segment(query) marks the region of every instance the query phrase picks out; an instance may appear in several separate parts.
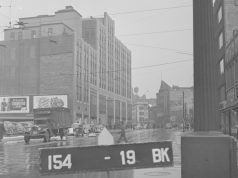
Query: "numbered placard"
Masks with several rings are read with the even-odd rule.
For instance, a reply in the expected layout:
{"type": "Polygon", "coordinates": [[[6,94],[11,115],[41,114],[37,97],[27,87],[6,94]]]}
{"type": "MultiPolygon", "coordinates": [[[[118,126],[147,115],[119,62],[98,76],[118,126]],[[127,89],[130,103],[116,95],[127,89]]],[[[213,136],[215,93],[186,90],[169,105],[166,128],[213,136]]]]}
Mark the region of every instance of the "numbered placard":
{"type": "Polygon", "coordinates": [[[163,142],[153,142],[147,143],[127,144],[117,145],[101,146],[79,147],[64,147],[48,148],[40,149],[40,173],[45,174],[70,173],[82,171],[106,171],[111,170],[140,168],[159,167],[165,167],[173,165],[173,158],[172,143],[168,141],[163,142]]]}

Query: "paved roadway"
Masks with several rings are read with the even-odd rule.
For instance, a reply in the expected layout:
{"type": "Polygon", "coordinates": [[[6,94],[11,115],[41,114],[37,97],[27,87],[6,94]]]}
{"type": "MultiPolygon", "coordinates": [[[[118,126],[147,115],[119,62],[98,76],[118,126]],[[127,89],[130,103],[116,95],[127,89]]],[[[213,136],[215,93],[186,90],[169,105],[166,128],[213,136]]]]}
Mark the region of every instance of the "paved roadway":
{"type": "MultiPolygon", "coordinates": [[[[79,137],[77,138],[72,136],[67,138],[68,139],[64,141],[60,141],[54,140],[48,143],[43,143],[42,140],[32,140],[28,146],[24,144],[23,140],[12,142],[0,143],[0,177],[3,178],[80,178],[126,178],[147,178],[152,177],[175,178],[180,178],[181,176],[180,142],[180,132],[172,130],[159,129],[155,130],[143,130],[127,131],[127,136],[130,143],[140,143],[154,141],[162,141],[169,140],[173,141],[174,166],[167,168],[158,168],[142,169],[128,170],[105,172],[95,172],[74,174],[41,176],[39,172],[39,148],[50,147],[71,146],[92,146],[97,144],[96,137],[79,137]]],[[[119,136],[119,133],[113,132],[114,139],[117,140],[119,136]]]]}

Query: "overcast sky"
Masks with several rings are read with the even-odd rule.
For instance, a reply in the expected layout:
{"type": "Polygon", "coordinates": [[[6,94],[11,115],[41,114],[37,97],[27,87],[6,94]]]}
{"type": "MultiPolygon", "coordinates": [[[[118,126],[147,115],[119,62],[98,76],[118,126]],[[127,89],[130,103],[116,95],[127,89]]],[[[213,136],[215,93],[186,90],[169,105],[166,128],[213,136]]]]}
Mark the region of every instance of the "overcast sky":
{"type": "Polygon", "coordinates": [[[83,17],[87,17],[91,16],[98,17],[102,16],[104,12],[107,12],[115,22],[115,35],[132,51],[132,87],[139,87],[139,95],[145,94],[150,98],[155,98],[160,86],[161,79],[171,85],[176,85],[184,87],[188,87],[193,86],[193,48],[192,25],[192,0],[0,0],[0,8],[1,40],[3,40],[3,29],[8,25],[11,20],[14,24],[20,17],[28,17],[47,14],[52,15],[57,10],[65,8],[66,5],[72,5],[83,17]]]}

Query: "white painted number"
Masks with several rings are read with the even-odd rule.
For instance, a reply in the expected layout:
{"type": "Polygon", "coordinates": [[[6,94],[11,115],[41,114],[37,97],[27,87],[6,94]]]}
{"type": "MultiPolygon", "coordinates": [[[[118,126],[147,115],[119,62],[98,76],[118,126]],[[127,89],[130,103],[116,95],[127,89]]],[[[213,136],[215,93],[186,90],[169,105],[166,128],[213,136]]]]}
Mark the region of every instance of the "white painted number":
{"type": "Polygon", "coordinates": [[[127,164],[131,165],[136,163],[135,155],[135,151],[133,150],[128,150],[128,152],[127,150],[125,155],[125,152],[126,151],[121,151],[120,153],[121,157],[122,165],[126,165],[127,164]]]}
{"type": "Polygon", "coordinates": [[[60,160],[62,157],[62,155],[53,155],[53,164],[54,162],[53,168],[56,169],[61,169],[62,167],[62,161],[60,160]]]}
{"type": "Polygon", "coordinates": [[[68,154],[65,158],[64,160],[60,160],[62,159],[62,155],[49,155],[48,158],[48,170],[52,170],[52,168],[58,170],[63,168],[64,167],[68,167],[68,169],[70,169],[72,165],[71,160],[71,154],[68,154]]]}
{"type": "Polygon", "coordinates": [[[71,159],[71,154],[68,154],[63,162],[63,166],[68,167],[69,170],[72,166],[71,159]]]}

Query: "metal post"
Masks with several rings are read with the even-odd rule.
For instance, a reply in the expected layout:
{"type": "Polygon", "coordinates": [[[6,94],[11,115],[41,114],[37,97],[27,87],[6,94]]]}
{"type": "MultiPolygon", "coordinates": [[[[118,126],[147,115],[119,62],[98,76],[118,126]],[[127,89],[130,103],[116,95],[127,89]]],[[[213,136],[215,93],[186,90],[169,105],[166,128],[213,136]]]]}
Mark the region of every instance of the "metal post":
{"type": "Polygon", "coordinates": [[[231,111],[233,110],[229,110],[228,113],[228,123],[229,131],[229,135],[231,135],[231,111]]]}
{"type": "Polygon", "coordinates": [[[183,95],[182,99],[183,103],[183,133],[185,130],[185,121],[184,114],[185,116],[184,111],[184,92],[183,90],[183,95]]]}

